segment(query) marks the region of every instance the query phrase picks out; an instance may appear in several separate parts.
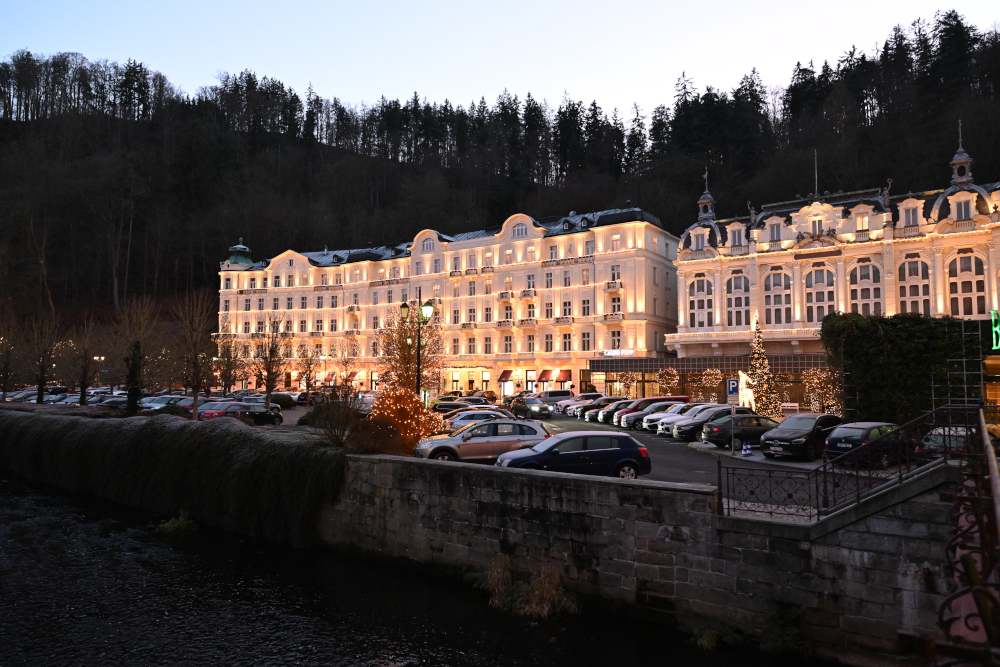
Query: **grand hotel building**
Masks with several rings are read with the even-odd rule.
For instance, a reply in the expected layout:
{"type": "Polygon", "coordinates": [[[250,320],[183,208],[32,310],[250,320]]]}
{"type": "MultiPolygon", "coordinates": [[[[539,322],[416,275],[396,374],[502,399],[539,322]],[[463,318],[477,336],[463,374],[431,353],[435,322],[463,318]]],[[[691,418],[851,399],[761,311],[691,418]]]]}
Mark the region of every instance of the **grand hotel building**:
{"type": "MultiPolygon", "coordinates": [[[[230,249],[230,258],[220,264],[220,332],[245,339],[277,316],[296,339],[330,359],[344,338],[353,337],[361,350],[360,371],[351,378],[337,378],[333,362],[319,372],[321,384],[348,379],[364,389],[378,387],[377,327],[404,302],[422,303],[431,298],[441,322],[447,354],[446,389],[492,389],[505,395],[520,389],[583,388],[594,383],[589,363],[596,358],[663,359],[663,336],[677,328],[674,264],[679,239],[665,231],[656,216],[632,207],[537,221],[523,214],[513,215],[499,227],[449,236],[430,229],[422,231],[411,241],[389,246],[313,252],[288,251],[256,263],[242,242],[230,249]]],[[[290,370],[285,381],[298,387],[298,377],[290,370]]]]}
{"type": "Polygon", "coordinates": [[[951,162],[951,182],[945,189],[915,193],[890,193],[890,188],[818,194],[766,206],[746,217],[716,220],[713,197],[706,191],[699,201],[698,220],[683,233],[677,259],[677,288],[681,295],[677,332],[664,335],[665,346],[678,356],[665,362],[691,374],[709,366],[732,372],[743,367],[750,351],[752,319],[758,312],[767,352],[780,362],[780,371],[796,373],[810,366],[826,365],[818,331],[824,315],[835,312],[890,315],[909,312],[972,319],[989,319],[989,312],[998,308],[998,261],[996,248],[1000,231],[1000,183],[975,184],[971,157],[960,147],[951,162]]]}

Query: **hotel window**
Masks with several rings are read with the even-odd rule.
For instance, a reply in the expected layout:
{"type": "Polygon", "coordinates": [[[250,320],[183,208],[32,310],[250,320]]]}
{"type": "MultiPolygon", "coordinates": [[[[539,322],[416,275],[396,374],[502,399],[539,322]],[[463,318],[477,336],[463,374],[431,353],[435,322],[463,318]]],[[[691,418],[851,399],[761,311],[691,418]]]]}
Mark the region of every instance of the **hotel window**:
{"type": "Polygon", "coordinates": [[[372,329],[378,329],[379,327],[379,317],[377,316],[373,316],[372,319],[372,329]]]}
{"type": "Polygon", "coordinates": [[[545,318],[553,318],[553,305],[550,301],[545,304],[545,318]]]}
{"type": "Polygon", "coordinates": [[[316,299],[316,307],[321,310],[324,306],[324,297],[319,295],[316,299]]]}
{"type": "Polygon", "coordinates": [[[952,260],[949,264],[948,274],[951,315],[956,316],[986,315],[985,283],[983,278],[984,274],[984,266],[981,259],[970,255],[966,255],[952,260]]]}
{"type": "Polygon", "coordinates": [[[301,297],[300,302],[300,309],[307,309],[308,307],[307,303],[308,299],[307,297],[301,297]]]}
{"type": "Polygon", "coordinates": [[[279,333],[280,329],[280,322],[277,320],[272,320],[271,325],[271,333],[279,333]]]}
{"type": "Polygon", "coordinates": [[[338,306],[338,297],[337,295],[333,295],[332,297],[331,295],[331,307],[333,308],[337,308],[338,306]]]}
{"type": "Polygon", "coordinates": [[[484,310],[484,322],[492,322],[492,308],[490,307],[485,307],[484,310]]]}
{"type": "Polygon", "coordinates": [[[471,296],[475,296],[476,294],[476,282],[474,281],[469,281],[468,286],[468,295],[471,296]]]}
{"type": "Polygon", "coordinates": [[[526,257],[528,262],[532,262],[536,261],[535,250],[534,246],[529,246],[527,249],[527,253],[526,257]]]}
{"type": "Polygon", "coordinates": [[[294,276],[292,275],[287,275],[286,278],[285,282],[285,286],[286,288],[290,288],[294,286],[294,276]]]}
{"type": "Polygon", "coordinates": [[[452,355],[459,355],[459,338],[452,338],[452,355]]]}
{"type": "Polygon", "coordinates": [[[562,337],[562,351],[568,352],[572,350],[571,337],[571,333],[564,333],[562,337]]]}
{"type": "Polygon", "coordinates": [[[492,339],[489,335],[484,338],[484,354],[492,354],[492,339]]]}
{"type": "Polygon", "coordinates": [[[338,285],[342,284],[342,276],[339,272],[335,277],[335,283],[338,285]]]}
{"type": "Polygon", "coordinates": [[[611,251],[616,251],[620,250],[621,241],[619,234],[614,234],[611,238],[611,251]]]}
{"type": "Polygon", "coordinates": [[[316,319],[314,323],[314,330],[317,332],[322,332],[324,328],[324,320],[320,319],[316,319]]]}
{"type": "Polygon", "coordinates": [[[851,311],[863,315],[882,315],[881,273],[879,267],[869,264],[862,264],[853,268],[849,275],[851,311]]]}
{"type": "Polygon", "coordinates": [[[792,297],[790,275],[783,273],[771,273],[765,278],[764,289],[765,325],[771,325],[792,324],[792,314],[791,301],[792,297]]]}
{"type": "Polygon", "coordinates": [[[652,267],[652,281],[653,285],[658,285],[658,271],[656,266],[652,267]]]}
{"type": "Polygon", "coordinates": [[[658,314],[657,299],[654,297],[652,300],[652,314],[655,316],[659,315],[658,314]]]}
{"type": "Polygon", "coordinates": [[[750,291],[749,279],[744,276],[733,276],[726,281],[727,327],[741,327],[750,325],[749,295],[750,291]]]}
{"type": "Polygon", "coordinates": [[[415,264],[415,269],[414,273],[417,277],[418,276],[422,275],[423,269],[423,265],[422,261],[417,261],[415,264]]]}
{"type": "Polygon", "coordinates": [[[492,251],[486,251],[484,256],[484,260],[483,267],[492,267],[493,263],[493,258],[492,251]]]}
{"type": "Polygon", "coordinates": [[[859,214],[856,218],[856,231],[860,232],[869,230],[869,218],[868,214],[859,214]]]}
{"type": "Polygon", "coordinates": [[[251,309],[251,299],[247,298],[246,300],[245,298],[245,304],[244,310],[246,311],[250,311],[251,309]]]}
{"type": "Polygon", "coordinates": [[[611,349],[616,350],[621,349],[621,331],[611,331],[611,349]]]}
{"type": "Polygon", "coordinates": [[[252,277],[249,280],[249,288],[251,289],[255,289],[256,287],[256,278],[252,277]]]}
{"type": "Polygon", "coordinates": [[[467,339],[467,353],[470,355],[474,355],[476,352],[476,339],[473,337],[467,339]]]}
{"type": "Polygon", "coordinates": [[[563,270],[563,287],[571,287],[571,278],[569,270],[563,270]]]}
{"type": "Polygon", "coordinates": [[[611,297],[611,313],[617,313],[621,312],[621,301],[620,297],[611,297]]]}
{"type": "Polygon", "coordinates": [[[300,320],[299,325],[299,332],[302,333],[307,333],[307,320],[300,320]]]}
{"type": "Polygon", "coordinates": [[[589,268],[582,268],[582,286],[590,286],[590,272],[589,268]]]}
{"type": "Polygon", "coordinates": [[[581,303],[581,316],[584,317],[590,316],[590,299],[583,299],[581,303]]]}
{"type": "Polygon", "coordinates": [[[263,275],[262,280],[262,286],[263,288],[267,288],[268,284],[268,277],[263,275]]]}
{"type": "Polygon", "coordinates": [[[286,320],[285,325],[285,332],[288,333],[293,333],[294,329],[292,320],[286,320]]]}
{"type": "Polygon", "coordinates": [[[898,273],[899,291],[899,313],[922,313],[927,316],[931,316],[929,265],[925,262],[915,260],[902,263],[899,267],[898,273]]]}
{"type": "Polygon", "coordinates": [[[918,218],[918,213],[917,208],[913,207],[904,209],[904,226],[909,227],[918,226],[919,223],[918,218]]]}
{"type": "Polygon", "coordinates": [[[735,229],[730,231],[730,246],[738,247],[743,245],[743,229],[735,229]]]}
{"type": "Polygon", "coordinates": [[[461,264],[460,256],[454,256],[453,259],[453,265],[452,270],[455,271],[459,271],[461,268],[460,264],[461,264]]]}
{"type": "Polygon", "coordinates": [[[553,352],[553,338],[552,334],[545,334],[544,343],[544,352],[553,352]]]}
{"type": "Polygon", "coordinates": [[[354,282],[359,282],[361,279],[361,273],[360,269],[355,269],[354,272],[354,282]]]}
{"type": "Polygon", "coordinates": [[[224,289],[228,290],[231,289],[231,278],[225,278],[224,281],[224,289]]]}
{"type": "Polygon", "coordinates": [[[354,292],[353,297],[353,305],[359,305],[359,294],[354,292]]]}
{"type": "Polygon", "coordinates": [[[535,289],[535,278],[534,274],[530,274],[526,276],[526,288],[531,289],[535,289]]]}
{"type": "Polygon", "coordinates": [[[615,281],[620,280],[621,276],[620,269],[620,265],[612,265],[610,268],[611,276],[610,280],[615,281]]]}
{"type": "Polygon", "coordinates": [[[689,304],[689,327],[696,327],[701,328],[713,326],[713,285],[711,279],[698,279],[691,281],[688,288],[689,304]]]}
{"type": "Polygon", "coordinates": [[[477,259],[475,253],[469,253],[467,257],[467,268],[475,269],[477,265],[476,261],[477,259]]]}
{"type": "Polygon", "coordinates": [[[510,275],[504,278],[504,289],[507,291],[511,291],[513,287],[513,279],[510,275]]]}
{"type": "Polygon", "coordinates": [[[293,298],[291,297],[287,297],[286,300],[286,309],[293,309],[293,298]]]}
{"type": "Polygon", "coordinates": [[[264,303],[265,299],[263,298],[258,298],[258,310],[264,310],[264,303]]]}
{"type": "Polygon", "coordinates": [[[835,308],[834,301],[834,274],[830,271],[823,268],[807,272],[805,285],[806,321],[819,323],[828,314],[832,314],[835,308]]]}
{"type": "Polygon", "coordinates": [[[468,308],[468,317],[467,322],[477,322],[477,314],[475,308],[468,308]]]}
{"type": "Polygon", "coordinates": [[[513,352],[513,343],[511,335],[505,335],[503,339],[504,353],[508,354],[513,352]]]}
{"type": "Polygon", "coordinates": [[[338,330],[338,320],[336,319],[331,319],[330,322],[330,331],[335,332],[339,331],[338,330]]]}
{"type": "Polygon", "coordinates": [[[386,302],[390,304],[394,303],[393,302],[393,290],[387,290],[386,294],[387,294],[386,302]]]}
{"type": "Polygon", "coordinates": [[[436,273],[440,273],[441,271],[441,259],[436,257],[433,261],[433,272],[436,273]]]}
{"type": "Polygon", "coordinates": [[[513,249],[506,249],[504,252],[504,264],[508,265],[513,263],[513,249]]]}
{"type": "Polygon", "coordinates": [[[511,320],[513,315],[513,313],[512,306],[508,305],[504,307],[504,319],[507,320],[511,320]]]}
{"type": "Polygon", "coordinates": [[[695,234],[692,239],[695,252],[696,251],[703,251],[705,244],[705,234],[695,234]]]}
{"type": "Polygon", "coordinates": [[[379,303],[379,294],[377,291],[372,293],[372,305],[378,305],[379,303]]]}
{"type": "Polygon", "coordinates": [[[452,325],[456,325],[460,323],[460,311],[459,309],[455,309],[453,310],[452,321],[452,325]]]}
{"type": "Polygon", "coordinates": [[[552,288],[553,284],[553,273],[549,272],[545,274],[545,287],[548,288],[552,288]]]}
{"type": "Polygon", "coordinates": [[[772,242],[777,242],[781,240],[781,223],[769,225],[769,240],[772,242]]]}
{"type": "Polygon", "coordinates": [[[535,318],[536,312],[535,304],[529,302],[527,309],[527,318],[535,318]]]}
{"type": "MultiPolygon", "coordinates": [[[[404,289],[405,290],[401,290],[401,302],[407,302],[408,300],[408,291],[404,289]]],[[[334,303],[334,307],[336,307],[336,303],[334,303]]]]}
{"type": "Polygon", "coordinates": [[[257,334],[261,334],[265,332],[265,322],[262,320],[258,320],[256,323],[256,332],[257,334]]]}
{"type": "Polygon", "coordinates": [[[230,301],[227,299],[223,301],[223,312],[229,312],[230,310],[230,301]]]}
{"type": "Polygon", "coordinates": [[[484,281],[484,294],[488,295],[492,294],[492,280],[488,279],[484,281]]]}
{"type": "Polygon", "coordinates": [[[818,236],[822,234],[822,219],[811,219],[812,236],[818,236]]]}
{"type": "Polygon", "coordinates": [[[243,333],[246,334],[250,334],[250,326],[251,326],[249,321],[245,321],[247,322],[244,322],[243,333]]]}
{"type": "Polygon", "coordinates": [[[534,334],[528,334],[526,338],[527,352],[535,352],[535,338],[534,334]]]}
{"type": "Polygon", "coordinates": [[[595,243],[592,239],[585,242],[585,255],[593,255],[595,251],[595,243]]]}
{"type": "Polygon", "coordinates": [[[514,225],[512,237],[518,238],[527,236],[527,226],[522,223],[514,225]]]}
{"type": "Polygon", "coordinates": [[[582,351],[591,351],[591,336],[590,332],[583,332],[581,335],[581,343],[582,351]]]}
{"type": "Polygon", "coordinates": [[[456,298],[460,296],[460,291],[458,283],[456,282],[457,283],[453,283],[453,297],[457,297],[456,298]]]}
{"type": "Polygon", "coordinates": [[[429,238],[425,238],[422,243],[422,248],[424,251],[433,250],[434,248],[434,241],[429,238]]]}
{"type": "Polygon", "coordinates": [[[325,274],[321,276],[321,285],[325,286],[328,285],[328,275],[325,274]]]}
{"type": "Polygon", "coordinates": [[[378,356],[378,341],[374,339],[371,343],[371,356],[376,357],[378,356]]]}
{"type": "Polygon", "coordinates": [[[554,260],[558,259],[558,255],[557,246],[551,245],[549,248],[549,256],[550,260],[554,260]]]}
{"type": "Polygon", "coordinates": [[[572,307],[570,301],[564,301],[562,307],[562,314],[565,318],[572,315],[572,307]]]}
{"type": "Polygon", "coordinates": [[[960,221],[969,220],[971,219],[970,210],[970,206],[971,202],[968,200],[958,202],[956,207],[957,211],[955,219],[960,221]]]}

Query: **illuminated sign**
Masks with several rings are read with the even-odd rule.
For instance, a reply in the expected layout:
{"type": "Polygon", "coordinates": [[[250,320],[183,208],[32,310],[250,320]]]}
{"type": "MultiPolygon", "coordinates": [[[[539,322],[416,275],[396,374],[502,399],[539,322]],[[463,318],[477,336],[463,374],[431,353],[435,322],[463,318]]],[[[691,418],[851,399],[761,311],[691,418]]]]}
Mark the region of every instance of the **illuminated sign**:
{"type": "Polygon", "coordinates": [[[992,337],[992,350],[1000,350],[1000,312],[993,310],[991,313],[992,337]]]}
{"type": "Polygon", "coordinates": [[[635,351],[631,349],[612,349],[608,350],[604,350],[603,355],[608,357],[629,356],[633,356],[635,351]]]}

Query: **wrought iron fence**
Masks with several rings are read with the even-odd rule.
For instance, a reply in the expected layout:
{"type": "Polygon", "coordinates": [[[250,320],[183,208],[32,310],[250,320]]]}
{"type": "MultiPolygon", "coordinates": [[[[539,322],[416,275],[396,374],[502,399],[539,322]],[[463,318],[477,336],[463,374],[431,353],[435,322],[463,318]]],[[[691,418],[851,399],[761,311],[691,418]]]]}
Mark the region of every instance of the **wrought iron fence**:
{"type": "Polygon", "coordinates": [[[827,461],[810,471],[738,466],[724,466],[720,457],[718,466],[719,486],[724,496],[718,513],[730,515],[737,514],[772,518],[778,516],[806,521],[810,521],[854,503],[893,484],[899,484],[927,468],[965,457],[985,433],[979,406],[949,405],[937,409],[894,430],[827,461]]]}

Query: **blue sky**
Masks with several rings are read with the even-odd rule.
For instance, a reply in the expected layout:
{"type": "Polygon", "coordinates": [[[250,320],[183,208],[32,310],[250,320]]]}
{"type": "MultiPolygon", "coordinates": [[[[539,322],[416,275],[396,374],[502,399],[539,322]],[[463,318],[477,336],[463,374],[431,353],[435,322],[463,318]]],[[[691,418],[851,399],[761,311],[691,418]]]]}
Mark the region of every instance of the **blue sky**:
{"type": "Polygon", "coordinates": [[[754,66],[768,86],[786,84],[796,61],[834,61],[853,44],[869,53],[885,39],[893,25],[922,17],[930,22],[936,9],[955,8],[983,30],[1000,21],[1000,4],[983,0],[942,5],[922,0],[895,2],[844,0],[828,3],[719,1],[683,2],[510,1],[501,3],[443,1],[285,2],[175,0],[168,2],[37,0],[5,3],[0,22],[0,56],[23,47],[35,52],[77,51],[92,59],[136,59],[165,74],[188,93],[215,82],[217,72],[249,70],[278,78],[302,93],[311,82],[318,94],[355,104],[382,96],[408,98],[416,91],[429,100],[466,104],[483,96],[491,103],[505,88],[523,99],[527,92],[556,106],[565,93],[588,102],[594,99],[609,112],[616,107],[627,118],[635,101],[646,116],[657,103],[671,103],[675,81],[684,70],[700,89],[709,84],[729,90],[754,66]]]}

